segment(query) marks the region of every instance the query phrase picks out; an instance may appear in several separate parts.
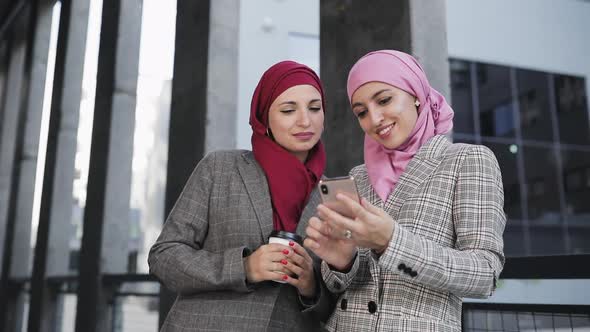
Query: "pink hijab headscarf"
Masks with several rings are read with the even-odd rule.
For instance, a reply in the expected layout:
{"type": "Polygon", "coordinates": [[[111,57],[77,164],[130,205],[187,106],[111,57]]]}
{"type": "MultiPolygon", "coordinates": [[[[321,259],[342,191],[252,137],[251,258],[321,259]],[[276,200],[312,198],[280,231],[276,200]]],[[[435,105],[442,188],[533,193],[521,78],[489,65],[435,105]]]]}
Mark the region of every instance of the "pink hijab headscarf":
{"type": "Polygon", "coordinates": [[[453,110],[440,93],[431,87],[421,66],[413,57],[403,52],[391,50],[379,50],[367,54],[358,60],[350,71],[348,78],[347,89],[349,99],[352,104],[352,96],[357,89],[368,82],[382,82],[401,89],[417,98],[420,102],[417,121],[406,142],[394,149],[387,149],[367,135],[365,135],[364,151],[364,159],[371,184],[378,195],[385,202],[397,183],[410,161],[422,145],[435,135],[448,133],[453,127],[453,110]]]}

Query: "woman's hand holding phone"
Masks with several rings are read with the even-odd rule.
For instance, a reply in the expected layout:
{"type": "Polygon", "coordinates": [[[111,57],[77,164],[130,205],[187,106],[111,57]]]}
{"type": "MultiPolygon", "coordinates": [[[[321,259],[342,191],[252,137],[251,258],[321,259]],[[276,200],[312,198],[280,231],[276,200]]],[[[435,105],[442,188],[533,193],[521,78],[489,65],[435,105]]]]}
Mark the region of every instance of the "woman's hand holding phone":
{"type": "Polygon", "coordinates": [[[327,207],[322,205],[318,206],[318,213],[321,219],[325,220],[326,226],[335,229],[341,229],[350,231],[350,239],[360,247],[372,249],[380,253],[384,251],[388,246],[393,234],[396,223],[387,212],[370,204],[367,200],[363,198],[360,204],[346,195],[338,194],[336,199],[351,210],[354,217],[350,219],[327,207]]]}
{"type": "MultiPolygon", "coordinates": [[[[319,257],[338,270],[345,270],[350,264],[356,253],[357,249],[356,244],[348,239],[342,237],[346,230],[331,226],[325,223],[317,217],[310,218],[309,224],[306,230],[307,236],[304,245],[313,251],[319,257]]],[[[359,201],[359,197],[353,177],[349,176],[344,177],[330,178],[319,180],[318,187],[322,201],[321,206],[326,206],[340,214],[347,216],[352,216],[352,211],[341,202],[336,199],[337,194],[345,195],[349,197],[353,200],[359,201]]]]}
{"type": "Polygon", "coordinates": [[[346,270],[350,265],[357,251],[357,247],[355,243],[336,234],[337,230],[332,228],[317,217],[312,217],[309,221],[306,231],[307,236],[304,242],[304,246],[310,249],[320,258],[338,270],[346,270]]]}

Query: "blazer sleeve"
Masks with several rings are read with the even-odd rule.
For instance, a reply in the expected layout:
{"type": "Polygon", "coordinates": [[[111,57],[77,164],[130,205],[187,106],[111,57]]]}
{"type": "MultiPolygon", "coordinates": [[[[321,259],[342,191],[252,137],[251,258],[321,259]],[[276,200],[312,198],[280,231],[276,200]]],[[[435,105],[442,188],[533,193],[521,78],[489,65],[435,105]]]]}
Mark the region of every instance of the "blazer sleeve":
{"type": "Polygon", "coordinates": [[[403,277],[432,288],[453,293],[463,297],[484,298],[491,295],[495,289],[497,279],[503,269],[504,261],[502,234],[504,230],[506,219],[503,209],[504,197],[500,169],[492,152],[484,146],[476,146],[465,155],[458,174],[452,209],[456,237],[455,248],[449,248],[410,232],[400,225],[396,225],[390,244],[378,261],[381,266],[403,277]],[[407,273],[401,273],[405,268],[407,273]]]}
{"type": "Polygon", "coordinates": [[[350,285],[358,273],[361,259],[366,256],[368,249],[358,249],[353,261],[353,263],[348,271],[344,272],[338,271],[331,268],[327,262],[323,261],[320,266],[322,278],[328,291],[334,294],[339,294],[344,292],[350,285]]]}
{"type": "Polygon", "coordinates": [[[314,272],[317,290],[314,299],[304,299],[299,295],[300,304],[302,307],[303,314],[312,316],[313,318],[322,322],[327,322],[335,307],[338,298],[340,294],[338,294],[331,292],[322,278],[321,266],[322,262],[320,259],[313,255],[314,261],[314,272]]]}
{"type": "Polygon", "coordinates": [[[204,250],[202,246],[208,231],[208,220],[209,202],[214,182],[215,152],[205,157],[196,167],[167,219],[161,233],[156,242],[150,249],[148,260],[150,273],[154,275],[169,289],[182,294],[220,290],[230,290],[242,292],[246,292],[250,290],[246,283],[246,278],[242,258],[248,252],[244,246],[232,248],[221,252],[212,252],[204,250]]]}

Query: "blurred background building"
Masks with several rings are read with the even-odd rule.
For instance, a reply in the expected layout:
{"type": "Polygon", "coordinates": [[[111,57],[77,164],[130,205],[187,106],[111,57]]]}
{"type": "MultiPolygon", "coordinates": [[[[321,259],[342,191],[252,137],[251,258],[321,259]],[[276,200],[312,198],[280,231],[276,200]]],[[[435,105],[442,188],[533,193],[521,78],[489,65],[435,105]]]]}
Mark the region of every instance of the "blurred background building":
{"type": "Polygon", "coordinates": [[[345,87],[347,72],[356,59],[372,49],[395,48],[414,54],[423,64],[432,84],[452,101],[455,112],[454,141],[484,144],[494,151],[502,169],[508,221],[504,239],[507,262],[497,293],[487,300],[465,300],[463,320],[464,331],[590,331],[590,84],[590,0],[379,0],[375,1],[341,0],[0,0],[0,331],[156,331],[175,297],[148,274],[147,253],[194,166],[209,150],[250,147],[249,107],[251,95],[262,72],[275,62],[289,58],[307,64],[320,74],[327,92],[325,141],[329,160],[328,176],[342,175],[362,160],[361,132],[349,109],[345,87]]]}

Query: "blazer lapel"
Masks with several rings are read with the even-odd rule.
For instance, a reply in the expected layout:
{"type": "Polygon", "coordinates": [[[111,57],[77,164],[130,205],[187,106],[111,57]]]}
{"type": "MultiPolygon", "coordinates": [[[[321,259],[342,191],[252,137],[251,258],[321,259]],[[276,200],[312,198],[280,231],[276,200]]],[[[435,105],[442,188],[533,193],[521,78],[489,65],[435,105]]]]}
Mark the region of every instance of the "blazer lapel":
{"type": "Polygon", "coordinates": [[[442,160],[441,154],[451,143],[443,136],[435,136],[426,143],[411,160],[406,169],[399,179],[397,184],[384,205],[384,210],[390,214],[397,221],[400,209],[407,200],[414,192],[433,172],[438,166],[442,160]]]}
{"type": "Polygon", "coordinates": [[[238,163],[238,170],[248,193],[252,205],[258,220],[260,226],[261,236],[265,243],[272,230],[273,226],[273,215],[270,194],[266,178],[264,173],[255,160],[252,153],[249,150],[242,155],[244,162],[238,163]]]}

